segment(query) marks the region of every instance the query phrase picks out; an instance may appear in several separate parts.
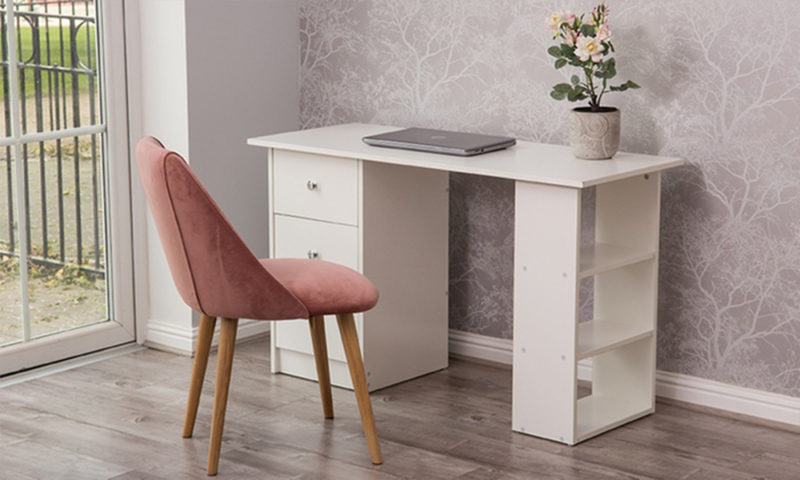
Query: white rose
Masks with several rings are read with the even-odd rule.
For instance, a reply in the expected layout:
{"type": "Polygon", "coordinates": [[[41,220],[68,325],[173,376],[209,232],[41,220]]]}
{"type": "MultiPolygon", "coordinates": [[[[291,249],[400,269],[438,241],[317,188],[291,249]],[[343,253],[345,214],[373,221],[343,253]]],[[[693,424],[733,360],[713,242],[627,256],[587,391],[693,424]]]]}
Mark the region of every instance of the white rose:
{"type": "Polygon", "coordinates": [[[580,60],[585,62],[591,58],[594,63],[602,61],[602,55],[605,49],[599,41],[594,37],[580,36],[577,40],[575,53],[580,59],[580,60]]]}

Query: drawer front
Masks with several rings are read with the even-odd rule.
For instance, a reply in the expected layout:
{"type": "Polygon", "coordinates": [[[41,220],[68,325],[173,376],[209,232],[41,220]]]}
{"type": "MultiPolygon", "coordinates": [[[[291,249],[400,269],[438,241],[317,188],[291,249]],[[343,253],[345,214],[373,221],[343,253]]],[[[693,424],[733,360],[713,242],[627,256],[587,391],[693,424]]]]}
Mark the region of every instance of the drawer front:
{"type": "Polygon", "coordinates": [[[336,224],[281,215],[275,215],[274,228],[275,249],[274,258],[316,258],[347,266],[355,270],[359,270],[358,253],[358,228],[353,226],[336,224]]]}
{"type": "Polygon", "coordinates": [[[290,215],[352,225],[358,225],[358,160],[333,157],[281,150],[274,150],[274,213],[290,215]]]}
{"type": "MultiPolygon", "coordinates": [[[[275,258],[309,258],[309,252],[317,254],[316,258],[344,265],[358,270],[358,227],[343,225],[279,215],[275,215],[275,258]]],[[[309,328],[307,320],[276,321],[275,338],[277,347],[307,354],[312,354],[309,328]]],[[[345,356],[334,316],[327,316],[325,322],[329,358],[345,362],[345,356]]]]}

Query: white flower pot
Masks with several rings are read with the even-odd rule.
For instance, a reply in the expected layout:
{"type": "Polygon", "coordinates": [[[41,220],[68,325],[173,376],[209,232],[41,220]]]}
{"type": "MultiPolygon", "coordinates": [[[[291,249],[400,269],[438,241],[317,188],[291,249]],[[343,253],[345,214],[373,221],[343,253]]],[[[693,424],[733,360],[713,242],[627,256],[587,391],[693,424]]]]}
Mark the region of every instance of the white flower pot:
{"type": "Polygon", "coordinates": [[[614,107],[601,107],[601,111],[593,111],[588,107],[579,107],[572,110],[570,121],[570,143],[576,158],[590,160],[600,160],[612,158],[618,150],[620,138],[620,125],[621,119],[620,111],[614,107]]]}

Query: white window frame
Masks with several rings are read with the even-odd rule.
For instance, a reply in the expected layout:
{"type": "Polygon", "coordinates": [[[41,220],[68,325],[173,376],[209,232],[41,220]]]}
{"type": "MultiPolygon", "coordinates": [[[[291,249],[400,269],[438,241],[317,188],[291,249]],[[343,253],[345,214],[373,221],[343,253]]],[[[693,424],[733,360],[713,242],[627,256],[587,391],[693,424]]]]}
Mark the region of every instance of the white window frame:
{"type": "MultiPolygon", "coordinates": [[[[106,174],[105,178],[106,234],[109,292],[108,321],[42,337],[0,348],[0,376],[130,342],[135,339],[134,279],[131,228],[131,185],[126,58],[124,0],[97,0],[98,20],[103,23],[98,40],[102,45],[98,66],[105,87],[101,89],[104,124],[58,131],[24,135],[19,134],[19,100],[15,94],[12,98],[12,120],[14,124],[12,139],[4,139],[4,145],[11,143],[18,150],[14,158],[19,158],[19,144],[106,131],[104,145],[106,174]]],[[[14,92],[17,88],[16,50],[9,47],[9,76],[14,92]]],[[[12,8],[7,15],[8,35],[16,35],[12,8]]],[[[20,242],[21,262],[26,260],[26,245],[20,242]]],[[[20,280],[25,283],[26,269],[20,268],[20,280]]],[[[19,231],[24,231],[25,226],[21,218],[19,231]]]]}

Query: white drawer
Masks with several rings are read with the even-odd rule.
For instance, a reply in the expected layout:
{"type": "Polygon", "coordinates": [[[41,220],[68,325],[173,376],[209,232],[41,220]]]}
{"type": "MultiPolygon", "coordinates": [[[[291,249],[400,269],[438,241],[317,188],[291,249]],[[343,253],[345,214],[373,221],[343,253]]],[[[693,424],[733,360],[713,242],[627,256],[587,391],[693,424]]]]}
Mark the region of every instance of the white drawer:
{"type": "Polygon", "coordinates": [[[275,258],[316,258],[350,267],[355,270],[359,270],[358,253],[358,228],[353,226],[336,224],[281,215],[275,215],[274,228],[275,249],[274,254],[275,258]]]}
{"type": "MultiPolygon", "coordinates": [[[[347,266],[358,270],[358,227],[343,225],[280,215],[275,215],[275,258],[309,258],[309,252],[317,252],[317,258],[347,266]]],[[[312,350],[308,320],[277,321],[275,331],[276,347],[311,354],[312,350]]],[[[325,322],[329,357],[336,360],[346,361],[335,318],[327,315],[325,322]]]]}
{"type": "Polygon", "coordinates": [[[274,189],[274,213],[291,215],[353,225],[358,225],[358,160],[334,157],[282,150],[274,150],[274,159],[273,181],[274,189]]]}

